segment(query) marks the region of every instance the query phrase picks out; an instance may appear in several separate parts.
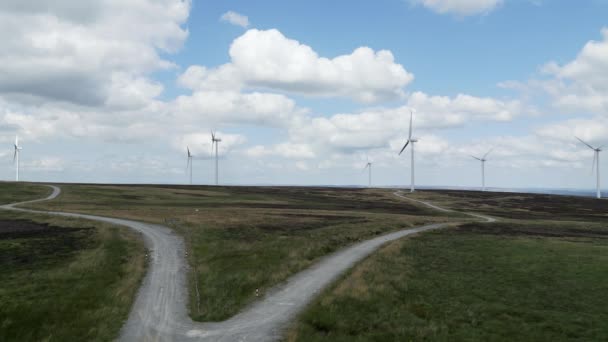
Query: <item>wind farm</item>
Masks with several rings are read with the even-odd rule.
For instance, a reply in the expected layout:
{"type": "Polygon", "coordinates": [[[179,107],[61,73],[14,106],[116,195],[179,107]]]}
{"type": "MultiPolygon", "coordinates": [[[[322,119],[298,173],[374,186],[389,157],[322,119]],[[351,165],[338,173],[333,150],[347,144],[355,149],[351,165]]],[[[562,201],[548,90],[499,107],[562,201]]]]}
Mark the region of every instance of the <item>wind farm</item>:
{"type": "Polygon", "coordinates": [[[608,161],[600,156],[608,142],[608,22],[608,3],[493,0],[443,1],[353,1],[207,2],[192,0],[85,1],[0,2],[2,49],[0,62],[0,341],[207,341],[211,342],[462,341],[608,341],[608,202],[602,194],[602,176],[608,161]]]}

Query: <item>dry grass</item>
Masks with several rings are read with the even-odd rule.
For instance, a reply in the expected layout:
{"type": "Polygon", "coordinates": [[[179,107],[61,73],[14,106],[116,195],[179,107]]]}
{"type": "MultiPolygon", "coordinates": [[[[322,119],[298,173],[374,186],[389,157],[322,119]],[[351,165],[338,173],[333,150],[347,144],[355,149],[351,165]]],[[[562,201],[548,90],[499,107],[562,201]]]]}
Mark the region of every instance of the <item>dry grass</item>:
{"type": "Polygon", "coordinates": [[[605,204],[595,200],[589,207],[585,207],[586,200],[538,195],[421,191],[414,196],[446,207],[504,217],[499,223],[470,223],[451,229],[426,233],[391,243],[358,265],[311,304],[287,333],[286,341],[393,341],[428,340],[457,341],[507,341],[608,340],[608,328],[603,322],[607,319],[608,289],[608,227],[603,219],[605,204]]]}
{"type": "Polygon", "coordinates": [[[221,320],[233,315],[256,298],[256,289],[259,295],[315,262],[321,257],[343,247],[387,232],[428,223],[446,221],[448,216],[437,216],[435,212],[411,204],[397,198],[388,190],[277,187],[126,186],[64,185],[62,195],[55,201],[35,205],[40,208],[86,213],[144,221],[169,225],[185,238],[191,270],[190,278],[190,313],[194,320],[221,320]]]}
{"type": "Polygon", "coordinates": [[[125,228],[80,219],[0,211],[0,217],[5,226],[15,222],[19,229],[4,229],[5,233],[0,233],[0,259],[3,275],[0,279],[0,341],[71,341],[75,340],[106,341],[115,338],[127,317],[145,271],[145,251],[141,237],[125,228]],[[23,232],[25,226],[36,227],[30,232],[23,232]]]}

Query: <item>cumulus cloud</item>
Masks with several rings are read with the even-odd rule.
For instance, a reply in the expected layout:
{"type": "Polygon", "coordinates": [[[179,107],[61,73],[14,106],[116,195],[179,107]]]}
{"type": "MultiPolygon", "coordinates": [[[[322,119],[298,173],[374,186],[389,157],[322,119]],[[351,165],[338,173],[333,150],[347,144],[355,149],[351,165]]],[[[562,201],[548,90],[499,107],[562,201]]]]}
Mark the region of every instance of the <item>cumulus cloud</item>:
{"type": "Polygon", "coordinates": [[[321,117],[311,118],[304,125],[300,123],[291,129],[292,140],[299,142],[314,142],[322,148],[329,148],[344,151],[355,151],[360,149],[387,148],[390,140],[397,138],[401,141],[409,129],[410,109],[416,109],[414,122],[415,134],[419,134],[420,130],[426,131],[430,130],[460,126],[472,120],[493,121],[508,121],[521,114],[527,113],[529,109],[518,101],[502,101],[490,98],[483,98],[462,94],[453,97],[431,96],[421,92],[415,92],[408,97],[406,105],[394,108],[367,109],[359,113],[339,114],[328,117],[321,117]]]}
{"type": "Polygon", "coordinates": [[[10,0],[0,3],[0,39],[3,43],[3,48],[0,52],[0,94],[24,94],[28,96],[89,106],[133,106],[141,103],[142,97],[150,98],[158,95],[161,86],[143,78],[152,71],[173,67],[172,63],[162,58],[160,53],[173,53],[180,48],[188,33],[181,25],[186,22],[190,7],[190,0],[167,0],[130,2],[95,0],[86,2],[86,6],[76,2],[63,0],[43,5],[38,1],[16,1],[10,0]],[[138,97],[135,103],[119,97],[118,93],[125,91],[138,97]],[[127,82],[131,84],[125,89],[127,82]]]}
{"type": "Polygon", "coordinates": [[[543,89],[553,97],[556,106],[568,111],[584,110],[599,114],[608,115],[608,28],[603,28],[601,32],[603,40],[587,42],[575,59],[562,65],[555,62],[549,62],[541,70],[554,78],[541,83],[543,89]]]}
{"type": "Polygon", "coordinates": [[[536,134],[542,137],[566,143],[579,143],[574,137],[578,137],[595,146],[602,146],[608,144],[608,137],[605,132],[608,132],[608,118],[602,117],[596,117],[591,119],[572,119],[559,122],[544,126],[536,130],[536,134]]]}
{"type": "Polygon", "coordinates": [[[402,97],[404,93],[403,88],[415,78],[399,64],[395,63],[392,53],[386,50],[375,51],[367,47],[356,48],[351,54],[332,58],[320,57],[311,47],[286,37],[276,29],[266,30],[251,29],[233,41],[230,50],[231,62],[211,70],[199,66],[190,68],[178,79],[181,85],[194,89],[223,89],[240,85],[244,87],[263,88],[311,96],[330,97],[348,97],[364,103],[374,102],[402,97]]]}
{"type": "Polygon", "coordinates": [[[304,144],[282,143],[269,147],[261,145],[257,145],[246,150],[245,154],[251,157],[257,158],[267,156],[278,156],[286,158],[295,159],[308,159],[313,158],[316,156],[312,149],[310,145],[304,144]]]}
{"type": "Polygon", "coordinates": [[[221,21],[229,23],[233,25],[238,26],[245,28],[246,28],[250,25],[248,17],[233,11],[229,11],[225,13],[220,17],[221,21]]]}
{"type": "Polygon", "coordinates": [[[180,96],[170,105],[177,120],[181,122],[212,124],[226,123],[267,125],[268,126],[282,126],[304,113],[304,109],[297,108],[293,100],[281,94],[265,93],[258,92],[244,93],[233,91],[197,91],[190,95],[180,96]]]}
{"type": "MultiPolygon", "coordinates": [[[[186,157],[186,148],[189,148],[195,159],[204,159],[209,158],[215,155],[215,147],[212,151],[211,132],[207,133],[193,133],[185,134],[175,139],[172,144],[175,149],[183,152],[186,157]]],[[[217,131],[215,133],[217,138],[221,139],[218,145],[218,156],[224,156],[240,145],[244,144],[247,140],[245,136],[238,134],[230,134],[217,131]]]]}
{"type": "Polygon", "coordinates": [[[487,14],[502,4],[504,0],[411,0],[412,3],[423,6],[435,12],[442,14],[452,14],[460,16],[465,16],[483,14],[487,14]]]}

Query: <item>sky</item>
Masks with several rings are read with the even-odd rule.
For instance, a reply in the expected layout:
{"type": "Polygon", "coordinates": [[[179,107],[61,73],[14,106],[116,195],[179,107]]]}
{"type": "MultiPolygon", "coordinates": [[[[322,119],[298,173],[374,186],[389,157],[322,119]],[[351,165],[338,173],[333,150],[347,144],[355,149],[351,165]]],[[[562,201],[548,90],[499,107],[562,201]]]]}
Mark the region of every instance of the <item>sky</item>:
{"type": "MultiPolygon", "coordinates": [[[[414,111],[414,135],[416,139],[416,183],[425,186],[480,186],[480,163],[470,155],[481,156],[491,149],[486,166],[486,184],[491,187],[592,189],[596,179],[592,173],[593,151],[575,139],[575,135],[597,147],[608,142],[608,0],[378,0],[290,1],[104,0],[74,1],[3,0],[0,4],[0,180],[14,180],[13,143],[18,134],[21,147],[21,179],[32,181],[113,183],[188,183],[186,147],[193,151],[193,179],[195,184],[212,184],[214,177],[210,130],[215,130],[219,138],[221,184],[300,185],[366,185],[368,159],[372,164],[372,182],[378,186],[410,185],[410,148],[397,155],[407,138],[410,110],[414,111]]],[[[600,169],[608,168],[607,156],[600,157],[600,169]]]]}

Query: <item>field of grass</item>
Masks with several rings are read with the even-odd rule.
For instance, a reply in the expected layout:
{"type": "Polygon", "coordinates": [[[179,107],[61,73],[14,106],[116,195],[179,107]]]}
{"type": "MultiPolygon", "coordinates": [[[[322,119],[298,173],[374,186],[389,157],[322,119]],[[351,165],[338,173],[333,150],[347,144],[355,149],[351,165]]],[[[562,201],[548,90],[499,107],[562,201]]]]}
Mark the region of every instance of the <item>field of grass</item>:
{"type": "Polygon", "coordinates": [[[439,190],[441,191],[418,191],[412,197],[423,200],[429,200],[438,205],[464,212],[468,211],[485,214],[508,219],[525,220],[587,221],[596,222],[608,222],[608,201],[585,197],[579,197],[552,195],[516,193],[506,193],[471,191],[439,190]]]}
{"type": "MultiPolygon", "coordinates": [[[[124,228],[78,219],[20,213],[0,210],[0,341],[109,341],[115,338],[127,317],[135,294],[145,271],[145,249],[139,236],[124,228]]],[[[48,188],[36,185],[0,183],[0,202],[5,203],[39,198],[50,194],[48,188]]]]}
{"type": "Polygon", "coordinates": [[[432,222],[446,221],[447,217],[400,200],[387,191],[348,189],[277,187],[131,186],[62,185],[63,192],[57,200],[35,205],[42,208],[126,218],[169,225],[185,238],[191,270],[190,275],[190,314],[194,320],[217,321],[231,317],[256,298],[256,292],[261,295],[293,274],[309,266],[323,256],[345,246],[391,231],[432,222]]]}
{"type": "Polygon", "coordinates": [[[457,209],[508,218],[496,223],[468,223],[457,228],[427,233],[391,243],[356,267],[314,301],[289,331],[287,341],[408,341],[413,340],[472,341],[501,341],[608,340],[608,310],[608,226],[603,219],[608,211],[608,202],[574,198],[538,195],[444,192],[417,192],[416,197],[457,209]],[[514,220],[517,216],[527,220],[514,220]]]}
{"type": "MultiPolygon", "coordinates": [[[[185,238],[190,266],[190,314],[196,320],[221,320],[231,316],[275,285],[339,248],[391,231],[432,222],[461,222],[458,227],[423,234],[391,243],[354,268],[315,300],[288,332],[288,341],[479,340],[607,340],[608,268],[608,201],[543,195],[446,191],[421,191],[412,196],[459,211],[482,213],[501,218],[499,223],[472,223],[457,213],[441,213],[393,196],[390,190],[266,187],[62,185],[62,194],[57,200],[30,205],[35,208],[86,213],[132,219],[168,225],[185,238]]],[[[88,340],[106,340],[114,337],[126,316],[144,266],[143,248],[132,233],[113,227],[92,227],[89,222],[36,216],[35,221],[52,223],[52,227],[27,229],[23,236],[7,230],[0,234],[2,265],[12,276],[0,279],[0,340],[67,340],[74,336],[88,340]],[[71,323],[57,329],[60,321],[71,323]]],[[[20,197],[31,199],[49,194],[33,185],[23,185],[20,197]]],[[[0,222],[26,218],[22,214],[0,213],[0,222]]],[[[0,203],[23,199],[2,193],[0,203]]]]}
{"type": "Polygon", "coordinates": [[[0,205],[31,200],[42,198],[51,194],[52,190],[48,187],[28,183],[0,182],[0,205]]]}

